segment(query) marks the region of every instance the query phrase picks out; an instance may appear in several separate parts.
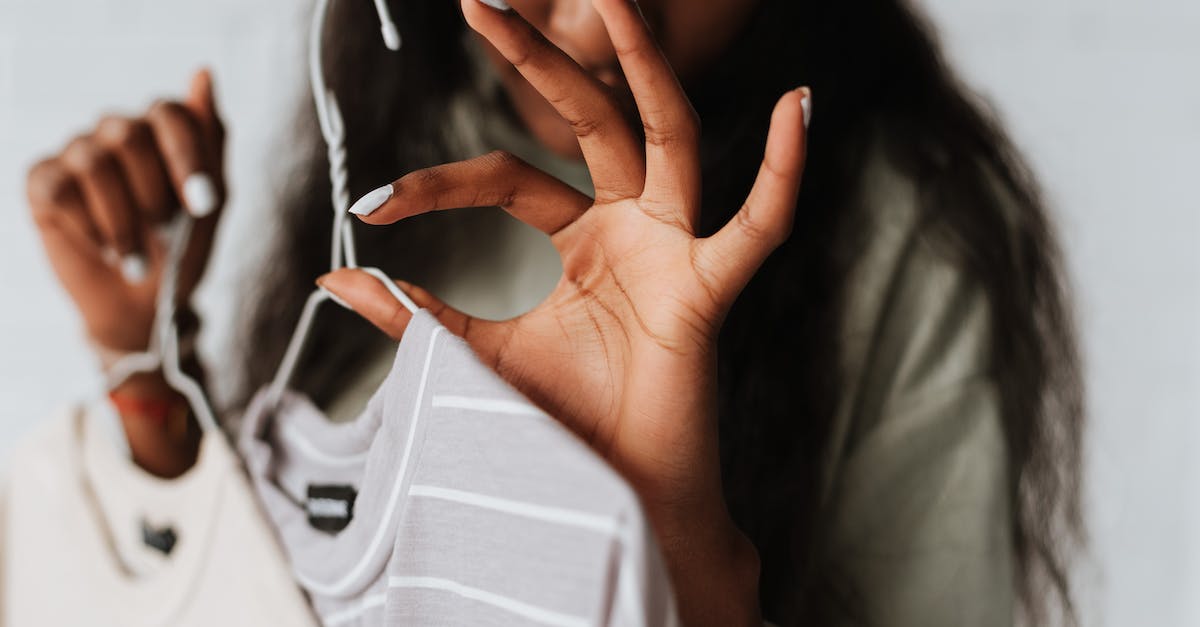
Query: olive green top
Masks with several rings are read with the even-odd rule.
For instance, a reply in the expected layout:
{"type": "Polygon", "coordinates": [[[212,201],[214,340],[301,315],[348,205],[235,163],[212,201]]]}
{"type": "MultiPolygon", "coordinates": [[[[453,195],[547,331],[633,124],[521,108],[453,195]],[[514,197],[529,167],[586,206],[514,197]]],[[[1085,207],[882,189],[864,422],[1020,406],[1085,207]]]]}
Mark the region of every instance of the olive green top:
{"type": "Polygon", "coordinates": [[[863,187],[871,218],[866,253],[852,273],[843,330],[841,359],[845,382],[834,427],[824,498],[831,513],[829,559],[848,575],[862,601],[867,624],[893,626],[1012,625],[1014,620],[1013,562],[1005,448],[997,388],[990,369],[990,310],[982,287],[937,251],[929,235],[917,227],[918,197],[914,185],[881,157],[867,167],[863,187]]]}
{"type": "MultiPolygon", "coordinates": [[[[865,168],[861,186],[869,212],[865,254],[852,272],[843,328],[841,364],[845,382],[834,425],[823,495],[831,519],[828,558],[849,579],[868,625],[915,627],[1012,625],[1014,620],[1013,563],[1006,482],[1006,455],[996,385],[989,373],[989,309],[982,287],[937,251],[928,234],[918,228],[919,199],[914,186],[879,153],[865,168]]],[[[482,264],[435,291],[452,306],[483,317],[502,320],[533,308],[554,288],[562,268],[547,237],[513,219],[499,236],[507,242],[498,258],[482,264]]],[[[464,102],[457,113],[467,155],[503,147],[585,192],[591,189],[584,166],[556,158],[477,100],[464,102]]],[[[389,369],[391,355],[382,354],[330,409],[331,416],[351,417],[361,408],[389,369]]]]}

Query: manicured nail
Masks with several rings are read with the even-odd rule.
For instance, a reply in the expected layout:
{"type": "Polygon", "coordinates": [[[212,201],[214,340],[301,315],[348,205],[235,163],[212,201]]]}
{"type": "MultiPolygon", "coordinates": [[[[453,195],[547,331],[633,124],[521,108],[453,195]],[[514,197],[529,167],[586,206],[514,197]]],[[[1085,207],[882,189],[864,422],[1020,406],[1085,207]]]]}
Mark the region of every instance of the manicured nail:
{"type": "Polygon", "coordinates": [[[803,121],[806,128],[809,127],[812,117],[812,93],[810,88],[806,87],[800,89],[803,95],[801,103],[803,114],[803,121]]]}
{"type": "Polygon", "coordinates": [[[196,218],[203,218],[215,211],[217,203],[217,195],[215,186],[212,180],[206,173],[194,173],[185,180],[183,187],[184,202],[188,211],[196,218]]]}
{"type": "Polygon", "coordinates": [[[511,6],[504,0],[477,0],[481,3],[499,11],[506,11],[511,10],[511,6]]]}
{"type": "Polygon", "coordinates": [[[389,184],[372,191],[367,194],[354,203],[349,210],[350,213],[361,216],[368,216],[372,214],[377,210],[393,196],[394,190],[393,185],[389,184]]]}
{"type": "Polygon", "coordinates": [[[146,279],[148,266],[145,257],[139,253],[129,253],[122,258],[120,265],[121,272],[126,281],[133,283],[140,283],[146,279]]]}

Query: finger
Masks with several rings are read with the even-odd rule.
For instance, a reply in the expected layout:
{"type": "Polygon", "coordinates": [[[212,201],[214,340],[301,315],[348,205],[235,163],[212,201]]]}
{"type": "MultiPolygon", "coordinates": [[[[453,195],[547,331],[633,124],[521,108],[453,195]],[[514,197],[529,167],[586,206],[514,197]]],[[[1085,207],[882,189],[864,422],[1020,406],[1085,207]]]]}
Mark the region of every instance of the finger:
{"type": "Polygon", "coordinates": [[[805,87],[786,94],[779,102],[773,114],[763,163],[747,201],[730,222],[710,238],[696,241],[697,253],[694,257],[698,273],[711,281],[710,287],[724,300],[723,305],[729,306],[769,255],[790,236],[806,154],[806,121],[811,110],[811,92],[805,87]]]}
{"type": "Polygon", "coordinates": [[[554,45],[514,10],[500,11],[484,5],[478,0],[462,0],[464,14],[469,25],[487,39],[558,112],[570,125],[576,135],[592,176],[598,201],[635,197],[641,193],[645,180],[645,164],[641,146],[627,123],[611,90],[554,45]]]}
{"type": "Polygon", "coordinates": [[[215,237],[220,208],[225,200],[222,173],[223,164],[224,128],[217,110],[211,75],[208,70],[201,70],[193,76],[186,98],[182,103],[160,102],[153,106],[147,116],[176,194],[190,214],[195,218],[180,265],[177,288],[181,301],[187,298],[203,276],[215,237]]]}
{"type": "Polygon", "coordinates": [[[170,215],[173,194],[165,167],[159,154],[149,125],[143,120],[111,116],[103,119],[98,126],[95,138],[105,148],[115,155],[123,170],[136,205],[149,222],[160,222],[170,215]]]}
{"type": "Polygon", "coordinates": [[[151,107],[146,117],[176,193],[190,214],[198,218],[205,218],[217,210],[221,200],[211,157],[202,139],[200,124],[184,105],[167,101],[160,101],[151,107]]]}
{"type": "Polygon", "coordinates": [[[592,205],[592,199],[507,152],[494,152],[471,160],[443,165],[411,173],[389,185],[372,192],[355,203],[349,210],[371,224],[389,224],[414,215],[454,208],[499,206],[518,219],[546,233],[552,237],[572,223],[592,205]]]}
{"type": "MultiPolygon", "coordinates": [[[[207,69],[202,69],[194,73],[184,105],[197,121],[209,141],[208,146],[210,152],[214,149],[218,151],[223,147],[225,132],[224,125],[218,110],[215,94],[214,82],[211,72],[207,69]]],[[[209,154],[210,159],[219,159],[219,155],[209,154]]]]}
{"type": "Polygon", "coordinates": [[[49,260],[67,291],[82,302],[92,302],[87,299],[110,298],[115,275],[112,269],[103,261],[101,250],[106,244],[88,211],[81,187],[76,179],[59,159],[46,159],[32,167],[27,178],[27,195],[34,220],[42,237],[49,260]]]}
{"type": "MultiPolygon", "coordinates": [[[[396,341],[402,337],[413,315],[377,278],[359,270],[342,269],[322,276],[317,280],[317,284],[332,294],[343,304],[363,317],[396,341]]],[[[495,365],[507,323],[495,322],[472,317],[447,305],[425,290],[397,280],[396,285],[422,309],[429,311],[447,329],[466,340],[485,363],[495,365]]]]}
{"type": "Polygon", "coordinates": [[[644,128],[647,178],[643,198],[676,206],[689,225],[693,224],[700,207],[701,165],[699,155],[700,126],[698,117],[672,69],[660,49],[636,2],[629,0],[594,0],[594,5],[603,20],[611,38],[623,71],[637,104],[644,128]]]}
{"type": "Polygon", "coordinates": [[[61,162],[78,183],[87,211],[97,228],[106,247],[119,257],[123,271],[131,281],[140,281],[145,276],[146,266],[144,248],[140,239],[138,213],[122,168],[114,154],[102,146],[92,136],[82,136],[72,141],[63,152],[61,162]]]}
{"type": "Polygon", "coordinates": [[[204,158],[205,168],[203,172],[194,174],[184,181],[183,192],[189,207],[196,207],[201,210],[193,212],[200,220],[195,224],[182,261],[179,279],[179,293],[183,295],[190,294],[201,279],[207,266],[216,232],[218,216],[205,209],[211,203],[209,199],[215,190],[217,209],[222,205],[224,195],[222,171],[225,128],[218,110],[212,76],[210,70],[202,69],[194,74],[183,106],[200,129],[199,146],[204,158]]]}

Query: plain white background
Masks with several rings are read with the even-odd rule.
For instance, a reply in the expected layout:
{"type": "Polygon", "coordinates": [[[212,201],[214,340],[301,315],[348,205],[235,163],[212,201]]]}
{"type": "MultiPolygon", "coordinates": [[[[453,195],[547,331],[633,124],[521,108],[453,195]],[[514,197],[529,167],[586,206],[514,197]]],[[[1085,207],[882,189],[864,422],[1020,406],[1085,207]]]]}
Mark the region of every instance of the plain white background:
{"type": "MultiPolygon", "coordinates": [[[[950,55],[973,87],[992,101],[1039,173],[1057,212],[1076,285],[1088,367],[1091,426],[1088,439],[1088,502],[1094,556],[1078,573],[1086,625],[1200,625],[1200,469],[1192,460],[1200,435],[1200,206],[1194,195],[1200,140],[1200,4],[1190,0],[1148,0],[1136,3],[1107,0],[925,0],[924,5],[939,25],[950,55]]],[[[30,427],[66,402],[96,394],[97,380],[73,313],[48,272],[22,197],[24,170],[36,156],[55,148],[107,111],[137,111],[156,96],[180,94],[195,66],[212,65],[231,132],[231,183],[234,194],[212,271],[199,297],[210,331],[201,349],[211,358],[228,340],[241,267],[256,255],[274,182],[265,179],[270,163],[287,158],[281,136],[296,98],[302,97],[304,4],[282,0],[184,2],[172,0],[0,0],[0,372],[0,456],[30,427]]]]}

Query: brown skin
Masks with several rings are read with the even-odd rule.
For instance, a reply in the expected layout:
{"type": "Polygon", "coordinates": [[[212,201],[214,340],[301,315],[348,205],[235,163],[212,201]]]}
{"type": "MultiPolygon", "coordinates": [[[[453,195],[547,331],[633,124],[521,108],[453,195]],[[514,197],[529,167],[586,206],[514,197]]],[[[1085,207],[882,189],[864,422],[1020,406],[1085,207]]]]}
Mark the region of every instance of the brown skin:
{"type": "MultiPolygon", "coordinates": [[[[395,197],[365,221],[385,225],[422,212],[492,203],[547,233],[563,257],[564,277],[552,295],[531,313],[503,323],[471,319],[413,285],[400,286],[468,341],[484,361],[586,440],[632,483],[646,508],[668,561],[683,619],[687,625],[762,625],[757,599],[758,556],[732,521],[722,497],[715,404],[717,338],[724,316],[760,264],[789,234],[804,161],[806,136],[800,108],[806,89],[785,94],[776,108],[760,177],[745,205],[729,225],[710,238],[696,238],[694,226],[700,206],[699,125],[673,71],[694,76],[728,45],[756,4],[755,0],[644,0],[649,26],[627,0],[511,0],[518,13],[498,13],[472,0],[462,0],[467,21],[485,41],[517,111],[536,138],[558,154],[586,159],[598,192],[594,200],[502,153],[415,173],[397,181],[395,197]],[[644,145],[627,123],[630,101],[635,99],[647,140],[644,145]]],[[[162,218],[162,198],[144,202],[133,194],[87,195],[104,169],[88,158],[70,168],[66,153],[39,164],[30,174],[30,199],[52,263],[98,345],[136,351],[145,347],[162,250],[144,229],[162,218]],[[142,246],[150,258],[152,271],[145,285],[130,286],[101,257],[105,245],[124,252],[142,246]],[[109,226],[124,220],[137,226],[127,244],[109,226]]],[[[222,136],[207,75],[198,76],[180,112],[189,120],[169,134],[156,132],[153,153],[161,160],[121,161],[116,169],[128,190],[144,179],[178,191],[183,160],[167,138],[189,137],[194,147],[187,167],[201,168],[220,181],[222,136]]],[[[344,270],[319,281],[394,338],[401,336],[410,317],[372,277],[344,270]]],[[[125,415],[126,431],[139,464],[165,477],[180,474],[195,461],[194,441],[178,442],[125,415]]],[[[190,252],[183,301],[202,272],[216,220],[210,217],[190,252]]],[[[153,397],[171,394],[157,375],[128,382],[123,391],[153,397]]],[[[100,143],[103,153],[119,154],[111,143],[100,143]]]]}
{"type": "MultiPolygon", "coordinates": [[[[416,172],[394,182],[394,197],[363,221],[382,226],[422,213],[466,206],[497,205],[548,235],[563,259],[563,278],[551,295],[531,312],[503,323],[476,319],[449,308],[422,289],[403,283],[400,287],[468,342],[489,366],[585,440],[623,475],[638,493],[665,553],[683,620],[688,625],[762,625],[757,596],[759,566],[754,547],[733,523],[723,498],[715,398],[717,340],[724,317],[765,258],[790,235],[807,145],[801,102],[810,95],[805,88],[783,95],[776,108],[759,177],[745,205],[725,227],[710,238],[696,238],[695,227],[702,199],[697,117],[647,24],[628,0],[594,0],[593,4],[623,72],[623,82],[606,83],[552,44],[518,13],[495,11],[473,0],[461,0],[467,23],[510,63],[553,112],[557,121],[538,119],[540,109],[529,103],[520,112],[548,145],[559,141],[564,128],[588,165],[597,194],[594,200],[503,152],[416,172]],[[645,141],[628,125],[620,91],[626,84],[639,110],[645,141]]],[[[411,316],[376,279],[352,269],[321,277],[319,283],[393,337],[400,338],[411,316]]]]}
{"type": "MultiPolygon", "coordinates": [[[[760,0],[641,0],[638,4],[652,29],[665,57],[679,76],[686,80],[701,74],[710,63],[722,53],[741,30],[760,0]]],[[[624,102],[628,96],[628,89],[616,53],[600,16],[589,0],[509,0],[509,4],[550,41],[603,83],[613,88],[624,102]]],[[[538,91],[484,38],[480,37],[516,111],[532,134],[549,149],[566,158],[582,158],[578,141],[572,129],[538,91]]]]}
{"type": "MultiPolygon", "coordinates": [[[[154,304],[166,252],[165,243],[155,230],[179,211],[182,183],[195,171],[212,175],[223,200],[222,178],[224,130],[216,111],[210,75],[206,71],[198,72],[184,101],[159,101],[138,117],[105,116],[93,129],[72,139],[62,151],[39,162],[28,172],[27,191],[32,213],[54,272],[79,311],[90,340],[107,352],[138,352],[147,348],[154,315],[154,304]],[[128,282],[112,259],[114,251],[117,257],[140,253],[146,258],[148,271],[143,282],[128,282]]],[[[194,464],[200,435],[193,422],[187,429],[126,412],[121,416],[134,460],[152,474],[164,477],[180,476],[194,464]]],[[[219,209],[197,224],[180,272],[179,301],[184,304],[202,277],[220,213],[219,209]]],[[[114,391],[126,397],[171,403],[183,402],[158,373],[135,376],[114,391]]],[[[196,363],[184,367],[199,375],[196,363]]]]}

